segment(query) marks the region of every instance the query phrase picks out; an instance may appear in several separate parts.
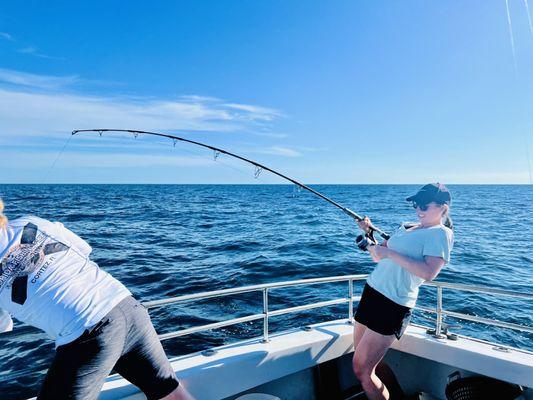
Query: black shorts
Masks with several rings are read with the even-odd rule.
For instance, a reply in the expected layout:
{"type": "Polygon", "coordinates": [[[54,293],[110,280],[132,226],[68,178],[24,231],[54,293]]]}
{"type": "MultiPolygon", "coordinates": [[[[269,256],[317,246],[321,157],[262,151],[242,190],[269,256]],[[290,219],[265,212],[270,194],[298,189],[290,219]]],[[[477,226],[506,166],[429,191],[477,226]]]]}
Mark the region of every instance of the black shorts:
{"type": "Polygon", "coordinates": [[[154,329],[147,311],[137,300],[130,296],[124,299],[107,314],[99,323],[72,342],[58,347],[37,399],[42,400],[54,400],[65,399],[88,400],[96,399],[106,378],[113,369],[133,384],[141,389],[149,400],[159,399],[169,394],[178,387],[179,383],[154,329]]]}
{"type": "Polygon", "coordinates": [[[411,319],[411,308],[397,304],[367,284],[366,283],[354,318],[356,322],[360,323],[373,331],[383,335],[395,335],[398,340],[401,338],[411,319]]]}

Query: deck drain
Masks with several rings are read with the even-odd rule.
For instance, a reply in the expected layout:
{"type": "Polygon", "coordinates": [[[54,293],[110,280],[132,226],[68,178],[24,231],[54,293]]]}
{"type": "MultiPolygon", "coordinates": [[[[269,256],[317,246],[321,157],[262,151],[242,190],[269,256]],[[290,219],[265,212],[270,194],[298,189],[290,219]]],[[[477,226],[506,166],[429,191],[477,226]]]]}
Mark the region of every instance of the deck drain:
{"type": "Polygon", "coordinates": [[[310,326],[306,326],[299,328],[304,331],[311,331],[314,329],[310,326]]]}
{"type": "Polygon", "coordinates": [[[203,351],[202,350],[201,354],[206,357],[209,357],[214,355],[217,354],[217,351],[213,349],[208,349],[203,351]]]}
{"type": "Polygon", "coordinates": [[[491,349],[498,351],[506,353],[509,353],[510,351],[509,349],[503,346],[495,346],[491,349]]]}

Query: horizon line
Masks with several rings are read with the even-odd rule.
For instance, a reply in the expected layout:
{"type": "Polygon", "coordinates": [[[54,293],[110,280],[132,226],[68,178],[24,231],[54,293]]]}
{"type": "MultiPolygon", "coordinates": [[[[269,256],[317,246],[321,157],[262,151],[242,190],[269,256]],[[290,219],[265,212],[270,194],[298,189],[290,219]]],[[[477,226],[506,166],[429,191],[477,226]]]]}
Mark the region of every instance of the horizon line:
{"type": "MultiPolygon", "coordinates": [[[[156,185],[164,186],[189,185],[232,186],[299,186],[293,183],[151,183],[141,182],[137,183],[125,182],[120,183],[98,182],[87,183],[65,182],[58,182],[40,183],[30,182],[28,183],[0,183],[0,186],[5,185],[84,185],[88,186],[93,185],[156,185]]],[[[306,185],[334,185],[338,186],[361,185],[373,186],[402,185],[423,185],[429,182],[414,182],[412,183],[302,183],[306,185]]],[[[445,183],[445,185],[451,185],[458,186],[462,185],[507,186],[532,186],[533,184],[528,182],[522,183],[481,183],[472,182],[468,183],[445,183]]]]}

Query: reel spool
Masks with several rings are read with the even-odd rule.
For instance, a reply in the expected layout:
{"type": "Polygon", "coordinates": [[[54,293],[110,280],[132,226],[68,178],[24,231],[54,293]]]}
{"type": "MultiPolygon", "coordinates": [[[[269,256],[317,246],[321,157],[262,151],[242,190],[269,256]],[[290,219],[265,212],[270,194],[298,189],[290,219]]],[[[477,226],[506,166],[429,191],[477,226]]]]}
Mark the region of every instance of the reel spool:
{"type": "Polygon", "coordinates": [[[357,247],[363,251],[367,251],[368,247],[369,246],[378,244],[377,240],[374,237],[374,232],[375,231],[371,230],[370,231],[366,233],[363,235],[358,235],[355,240],[357,247]]]}

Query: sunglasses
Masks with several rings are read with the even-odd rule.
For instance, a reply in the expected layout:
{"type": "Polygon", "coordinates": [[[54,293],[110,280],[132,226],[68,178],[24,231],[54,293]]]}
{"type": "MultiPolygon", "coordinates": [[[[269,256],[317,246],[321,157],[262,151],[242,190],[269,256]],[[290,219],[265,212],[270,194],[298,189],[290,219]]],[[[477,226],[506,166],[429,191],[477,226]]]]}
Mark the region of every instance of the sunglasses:
{"type": "Polygon", "coordinates": [[[412,203],[413,208],[420,208],[421,211],[427,211],[429,207],[430,206],[428,205],[432,203],[425,204],[420,204],[414,201],[412,203]]]}

